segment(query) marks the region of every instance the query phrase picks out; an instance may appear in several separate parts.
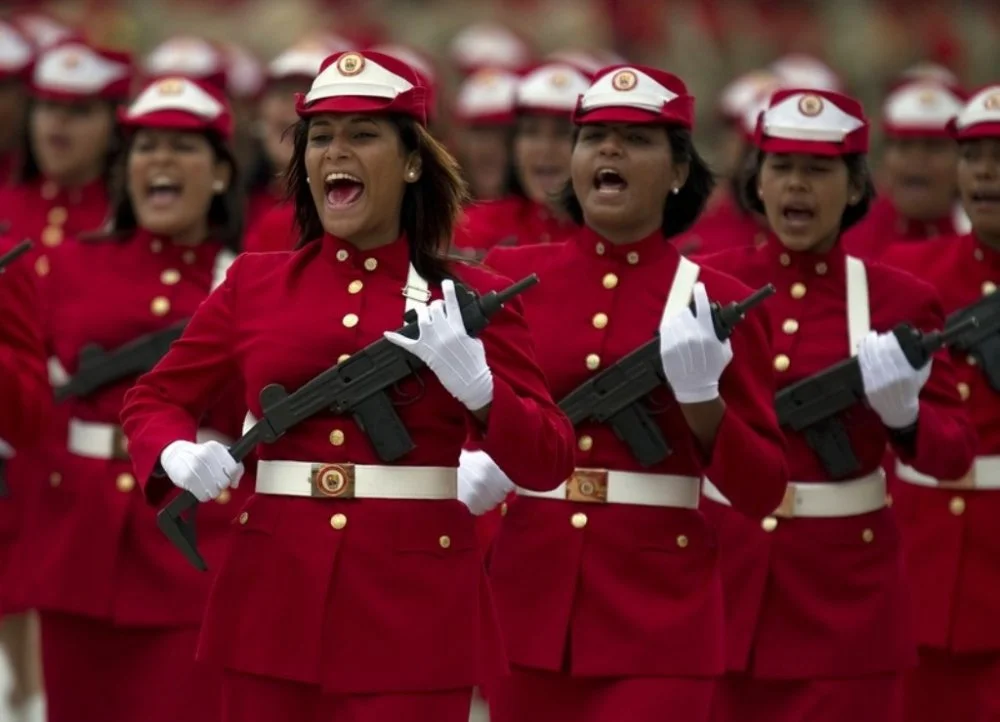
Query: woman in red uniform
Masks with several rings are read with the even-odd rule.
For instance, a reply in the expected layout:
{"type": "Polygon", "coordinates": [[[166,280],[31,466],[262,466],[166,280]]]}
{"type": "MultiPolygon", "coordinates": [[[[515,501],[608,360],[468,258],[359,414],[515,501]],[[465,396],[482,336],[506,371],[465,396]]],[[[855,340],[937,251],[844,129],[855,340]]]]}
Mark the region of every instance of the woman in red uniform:
{"type": "MultiPolygon", "coordinates": [[[[601,72],[577,106],[567,211],[581,224],[565,244],[494,250],[485,262],[508,276],[537,271],[542,281],[525,299],[539,360],[557,399],[659,335],[663,370],[670,385],[652,394],[657,426],[674,451],[662,461],[644,468],[610,426],[589,422],[577,425],[576,473],[551,493],[518,488],[494,542],[489,570],[514,675],[489,687],[494,722],[707,720],[716,679],[723,671],[723,612],[714,538],[697,507],[702,473],[717,477],[746,513],[764,515],[780,500],[786,479],[783,448],[772,405],[772,379],[758,371],[771,355],[763,319],[754,311],[724,344],[713,333],[707,299],[726,304],[751,292],[736,280],[683,259],[668,239],[691,225],[712,189],[712,176],[692,145],[693,100],[679,78],[654,68],[615,65],[601,72]],[[687,309],[693,291],[698,316],[687,309]],[[754,458],[754,473],[747,474],[746,459],[754,458]]],[[[516,482],[503,460],[487,458],[463,478],[462,498],[478,511],[500,502],[516,482]]]]}
{"type": "Polygon", "coordinates": [[[749,207],[743,197],[741,186],[743,170],[754,154],[753,137],[758,115],[765,110],[773,93],[780,87],[776,78],[767,74],[745,76],[744,84],[753,83],[739,94],[739,106],[731,95],[727,98],[729,106],[739,110],[739,117],[731,121],[726,149],[728,155],[727,162],[726,185],[715,192],[708,206],[689,231],[677,240],[676,244],[681,253],[686,255],[705,254],[765,243],[767,238],[767,222],[763,214],[749,207]]]}
{"type": "Polygon", "coordinates": [[[467,179],[472,197],[479,202],[497,200],[503,196],[508,169],[511,165],[510,139],[516,124],[515,102],[519,78],[516,74],[498,69],[483,69],[466,78],[458,88],[454,109],[456,154],[467,179]]]}
{"type": "Polygon", "coordinates": [[[39,276],[44,276],[50,269],[49,253],[66,239],[99,228],[108,211],[108,169],[119,145],[115,118],[116,106],[127,98],[133,76],[129,55],[101,49],[76,41],[67,41],[40,54],[34,66],[30,88],[33,103],[29,115],[29,152],[24,160],[19,187],[0,192],[0,211],[10,225],[9,234],[14,241],[30,238],[35,244],[29,255],[39,276]]]}
{"type": "MultiPolygon", "coordinates": [[[[36,443],[42,431],[50,403],[50,393],[46,375],[45,358],[37,296],[33,277],[22,259],[16,259],[0,273],[0,308],[3,317],[0,326],[0,401],[4,410],[0,420],[0,474],[4,465],[4,460],[13,457],[17,449],[36,443]]],[[[0,240],[0,256],[11,250],[10,244],[0,240]]]]}
{"type": "Polygon", "coordinates": [[[564,239],[573,230],[572,222],[558,203],[559,192],[567,181],[572,147],[572,126],[570,117],[579,97],[587,88],[590,80],[583,72],[567,64],[555,63],[541,65],[521,78],[518,84],[515,101],[517,124],[514,131],[505,198],[476,205],[467,209],[455,237],[455,246],[460,249],[473,249],[483,253],[498,245],[520,245],[553,243],[564,239]]]}
{"type": "MultiPolygon", "coordinates": [[[[124,396],[134,376],[72,394],[64,402],[70,416],[67,445],[53,463],[57,470],[43,481],[37,508],[19,551],[20,581],[40,614],[48,713],[50,722],[196,720],[216,722],[220,713],[219,680],[194,664],[196,641],[211,577],[191,569],[156,528],[154,516],[136,484],[118,423],[124,396]]],[[[227,142],[232,132],[232,116],[220,92],[185,79],[165,79],[148,86],[120,117],[129,134],[116,174],[123,180],[113,200],[110,236],[100,239],[67,243],[54,252],[52,270],[42,287],[50,349],[71,375],[77,372],[81,350],[91,343],[109,351],[189,318],[223,275],[241,239],[242,198],[227,142]]],[[[201,544],[217,562],[239,499],[228,493],[204,512],[201,544]]],[[[242,394],[237,390],[203,422],[206,437],[237,437],[243,415],[242,394]]]]}
{"type": "Polygon", "coordinates": [[[959,232],[959,226],[967,224],[967,218],[958,202],[955,176],[958,157],[956,144],[947,131],[947,123],[963,107],[962,93],[957,89],[932,80],[914,80],[900,85],[889,94],[883,107],[883,127],[886,143],[883,159],[887,194],[875,201],[865,218],[843,236],[846,250],[860,257],[877,259],[892,245],[918,242],[940,236],[951,236],[959,232]]]}
{"type": "Polygon", "coordinates": [[[416,447],[395,465],[382,464],[365,432],[349,417],[320,414],[291,429],[273,444],[261,446],[255,494],[241,515],[228,557],[220,567],[203,627],[199,654],[224,669],[225,722],[327,721],[465,722],[473,686],[495,672],[499,641],[472,518],[456,498],[456,462],[470,430],[521,484],[541,490],[556,486],[572,469],[570,424],[554,405],[530,351],[530,335],[519,312],[503,308],[476,341],[457,326],[453,274],[482,293],[507,283],[479,268],[450,266],[442,259],[463,194],[456,163],[425,130],[426,96],[413,69],[392,58],[368,51],[335,54],[325,61],[309,92],[297,100],[300,117],[290,175],[302,237],[299,250],[277,254],[244,254],[234,263],[224,284],[206,301],[163,361],[130,392],[122,415],[135,468],[149,501],[157,505],[174,486],[190,490],[203,500],[218,496],[243,470],[220,444],[196,444],[192,430],[220,383],[235,376],[245,380],[249,409],[260,419],[259,391],[272,382],[294,391],[319,373],[387,334],[429,365],[390,393],[416,447]],[[421,338],[412,342],[391,334],[411,307],[418,315],[421,338]],[[355,485],[330,486],[330,464],[355,475],[355,485]]]}
{"type": "Polygon", "coordinates": [[[887,500],[881,460],[888,443],[901,458],[926,471],[960,476],[971,462],[975,437],[954,387],[954,371],[944,352],[920,370],[911,368],[891,330],[904,321],[924,331],[938,330],[945,321],[934,289],[902,272],[847,256],[839,240],[841,232],[861,219],[874,193],[867,167],[868,125],[859,102],[834,92],[787,89],[777,92],[758,121],[755,142],[760,151],[744,188],[750,204],[766,215],[773,234],[761,248],[729,251],[703,261],[754,286],[770,282],[778,289],[769,306],[775,355],[771,361],[778,388],[799,382],[856,353],[867,401],[839,415],[857,463],[854,471],[839,470],[812,450],[804,432],[785,430],[791,481],[784,500],[765,519],[749,518],[728,504],[729,495],[708,473],[703,508],[718,530],[727,605],[729,674],[719,690],[716,722],[844,722],[898,722],[901,718],[902,671],[914,661],[914,647],[898,531],[887,500]]]}
{"type": "Polygon", "coordinates": [[[294,214],[294,205],[287,197],[285,172],[289,165],[293,152],[291,131],[298,119],[295,108],[295,94],[307,91],[324,59],[334,52],[347,49],[332,47],[319,39],[303,40],[281,53],[268,64],[266,84],[259,101],[259,132],[263,154],[262,162],[267,166],[268,183],[251,195],[245,249],[249,252],[286,251],[294,248],[298,235],[294,214]]]}
{"type": "MultiPolygon", "coordinates": [[[[921,663],[907,679],[907,722],[939,722],[957,720],[992,722],[1000,718],[1000,571],[1000,542],[995,531],[1000,512],[1000,390],[995,380],[991,384],[980,359],[964,353],[955,355],[959,390],[979,434],[976,462],[969,474],[928,476],[905,464],[896,465],[899,482],[894,492],[915,599],[917,639],[921,663]]],[[[935,285],[948,314],[995,293],[1000,281],[1000,83],[976,92],[950,126],[959,144],[958,183],[962,201],[973,225],[971,234],[912,245],[900,244],[888,250],[883,259],[935,285]]]]}
{"type": "Polygon", "coordinates": [[[27,104],[26,83],[29,77],[34,51],[29,41],[10,24],[0,20],[0,186],[17,183],[17,171],[23,161],[25,137],[26,108],[27,104]]]}

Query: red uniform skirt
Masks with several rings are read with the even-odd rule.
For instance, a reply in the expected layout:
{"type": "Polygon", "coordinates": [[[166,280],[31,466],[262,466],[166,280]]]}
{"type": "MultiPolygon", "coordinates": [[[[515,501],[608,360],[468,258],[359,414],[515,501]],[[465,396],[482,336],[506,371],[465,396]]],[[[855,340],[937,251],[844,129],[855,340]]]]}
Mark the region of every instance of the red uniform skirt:
{"type": "Polygon", "coordinates": [[[903,675],[898,672],[852,678],[832,679],[766,680],[754,679],[742,674],[728,674],[719,686],[712,717],[713,722],[903,722],[903,675]]]}
{"type": "Polygon", "coordinates": [[[291,722],[469,722],[472,688],[414,693],[367,695],[336,695],[324,694],[319,686],[298,683],[266,677],[226,671],[223,680],[223,722],[275,722],[287,720],[291,722]]]}
{"type": "Polygon", "coordinates": [[[919,666],[906,675],[906,722],[1000,722],[1000,652],[956,655],[942,650],[921,649],[919,666]]]}
{"type": "Polygon", "coordinates": [[[49,722],[219,722],[221,715],[221,674],[210,667],[196,663],[194,658],[198,635],[198,628],[143,628],[115,627],[110,622],[73,615],[42,611],[40,615],[43,665],[49,722]]]}
{"type": "Polygon", "coordinates": [[[566,674],[512,666],[512,673],[490,686],[490,722],[640,722],[709,722],[712,700],[717,681],[711,678],[647,677],[602,678],[573,677],[566,674]]]}

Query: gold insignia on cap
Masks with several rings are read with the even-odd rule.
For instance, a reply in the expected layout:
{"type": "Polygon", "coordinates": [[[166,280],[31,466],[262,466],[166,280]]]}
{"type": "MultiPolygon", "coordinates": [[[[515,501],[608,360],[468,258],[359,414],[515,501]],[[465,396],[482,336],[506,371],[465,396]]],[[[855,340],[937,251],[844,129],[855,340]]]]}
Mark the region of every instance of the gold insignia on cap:
{"type": "Polygon", "coordinates": [[[364,58],[360,54],[352,52],[344,55],[338,60],[337,65],[339,72],[343,75],[348,76],[352,76],[361,72],[364,66],[364,58]]]}
{"type": "Polygon", "coordinates": [[[568,77],[563,73],[556,73],[551,76],[550,81],[551,85],[556,88],[562,88],[568,85],[569,81],[568,77]]]}
{"type": "Polygon", "coordinates": [[[630,70],[620,70],[612,78],[611,83],[614,89],[621,91],[630,91],[636,87],[638,80],[636,74],[630,70]]]}
{"type": "Polygon", "coordinates": [[[814,117],[819,115],[823,109],[823,102],[821,98],[815,95],[805,95],[800,100],[798,104],[798,108],[801,113],[808,117],[814,117]]]}
{"type": "Polygon", "coordinates": [[[63,61],[63,67],[67,69],[73,69],[79,66],[81,59],[79,55],[74,53],[66,55],[63,61]]]}
{"type": "Polygon", "coordinates": [[[1000,110],[1000,93],[995,93],[986,97],[984,101],[984,107],[988,110],[1000,110]]]}
{"type": "Polygon", "coordinates": [[[938,94],[930,90],[925,90],[918,97],[918,101],[921,105],[928,106],[936,105],[939,98],[938,94]]]}
{"type": "Polygon", "coordinates": [[[160,81],[157,85],[158,94],[166,96],[181,95],[184,89],[184,81],[178,78],[170,78],[160,81]]]}

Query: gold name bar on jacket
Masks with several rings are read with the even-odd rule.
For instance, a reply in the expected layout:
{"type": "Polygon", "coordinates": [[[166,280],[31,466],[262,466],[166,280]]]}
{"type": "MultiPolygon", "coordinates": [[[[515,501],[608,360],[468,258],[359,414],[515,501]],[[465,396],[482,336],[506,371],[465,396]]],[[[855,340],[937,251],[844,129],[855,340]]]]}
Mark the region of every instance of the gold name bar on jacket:
{"type": "Polygon", "coordinates": [[[445,467],[359,465],[348,463],[332,463],[289,461],[259,461],[255,489],[257,494],[343,499],[362,498],[424,500],[444,500],[457,498],[457,469],[445,467]]]}
{"type": "MultiPolygon", "coordinates": [[[[771,515],[782,518],[808,517],[813,518],[835,518],[857,516],[879,510],[886,506],[887,489],[884,471],[880,468],[873,472],[857,479],[837,482],[789,482],[782,502],[771,515]]],[[[729,506],[730,502],[707,477],[704,481],[703,494],[711,500],[729,506]]]]}
{"type": "Polygon", "coordinates": [[[570,478],[551,491],[540,492],[521,488],[517,488],[518,495],[554,500],[595,503],[628,504],[694,509],[698,506],[700,490],[700,480],[696,477],[665,474],[656,474],[595,469],[578,468],[570,478]]]}

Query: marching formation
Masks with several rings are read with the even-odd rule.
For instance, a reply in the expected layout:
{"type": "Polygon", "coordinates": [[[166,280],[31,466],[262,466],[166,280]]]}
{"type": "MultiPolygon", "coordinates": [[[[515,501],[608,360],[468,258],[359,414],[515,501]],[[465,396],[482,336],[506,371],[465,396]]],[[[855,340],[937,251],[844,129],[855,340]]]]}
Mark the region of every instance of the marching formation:
{"type": "Polygon", "coordinates": [[[142,59],[96,46],[70,29],[40,37],[16,17],[0,22],[0,86],[11,89],[0,163],[0,609],[21,708],[42,683],[50,722],[465,722],[475,715],[501,722],[998,722],[1000,705],[1000,449],[1000,84],[969,91],[942,72],[909,73],[889,91],[876,123],[827,67],[793,58],[733,80],[718,104],[727,121],[724,167],[710,169],[695,140],[695,97],[679,76],[604,53],[563,52],[533,60],[516,38],[488,25],[456,45],[463,80],[451,104],[429,59],[408,46],[357,47],[322,33],[285,50],[250,82],[228,48],[196,37],[171,38],[142,59]],[[38,620],[41,681],[33,677],[31,620],[38,620]],[[869,161],[872,134],[885,134],[885,157],[869,161]]]}

